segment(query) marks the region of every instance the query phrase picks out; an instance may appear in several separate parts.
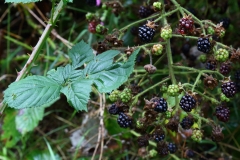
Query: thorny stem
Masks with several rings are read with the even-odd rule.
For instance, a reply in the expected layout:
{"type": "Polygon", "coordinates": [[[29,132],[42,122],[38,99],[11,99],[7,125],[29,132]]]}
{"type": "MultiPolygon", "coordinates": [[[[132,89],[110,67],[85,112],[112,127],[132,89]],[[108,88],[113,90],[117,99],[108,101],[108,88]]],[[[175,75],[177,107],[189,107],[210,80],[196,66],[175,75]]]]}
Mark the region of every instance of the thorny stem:
{"type": "MultiPolygon", "coordinates": [[[[26,63],[20,72],[18,72],[18,77],[17,75],[16,81],[18,81],[26,76],[26,75],[31,68],[33,64],[37,58],[40,53],[41,50],[53,27],[56,23],[58,19],[59,15],[60,17],[61,10],[65,7],[67,2],[66,2],[63,0],[61,0],[55,10],[54,13],[46,27],[38,42],[35,47],[34,47],[32,52],[31,55],[26,63]]],[[[0,113],[2,113],[7,105],[7,104],[4,103],[2,101],[0,104],[0,113]]]]}

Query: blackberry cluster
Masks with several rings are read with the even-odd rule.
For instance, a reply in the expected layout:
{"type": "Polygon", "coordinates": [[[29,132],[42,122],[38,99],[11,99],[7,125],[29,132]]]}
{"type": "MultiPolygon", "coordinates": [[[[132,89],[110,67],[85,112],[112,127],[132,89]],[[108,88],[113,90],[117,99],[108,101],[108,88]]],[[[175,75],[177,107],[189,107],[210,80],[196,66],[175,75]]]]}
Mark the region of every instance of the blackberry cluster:
{"type": "Polygon", "coordinates": [[[119,113],[119,109],[116,104],[112,104],[108,109],[108,112],[113,115],[117,115],[119,113]]]}
{"type": "Polygon", "coordinates": [[[223,94],[228,98],[233,97],[236,93],[236,87],[234,82],[230,81],[228,82],[226,82],[221,85],[221,89],[223,94]]]}
{"type": "Polygon", "coordinates": [[[217,64],[215,60],[210,60],[206,62],[206,69],[210,70],[214,70],[212,71],[216,70],[217,64]]]}
{"type": "Polygon", "coordinates": [[[153,38],[155,34],[155,29],[150,27],[145,24],[145,25],[139,27],[138,31],[138,35],[141,41],[146,43],[151,41],[153,38]]]}
{"type": "Polygon", "coordinates": [[[165,99],[161,98],[160,99],[155,101],[156,106],[155,106],[154,110],[157,112],[158,112],[162,113],[167,111],[168,107],[167,102],[166,103],[165,99]]]}
{"type": "Polygon", "coordinates": [[[183,129],[190,129],[193,124],[194,124],[193,119],[193,118],[188,117],[184,117],[181,123],[180,124],[183,129]]]}
{"type": "Polygon", "coordinates": [[[119,116],[117,120],[117,121],[120,127],[124,128],[131,127],[132,123],[132,118],[126,115],[125,113],[121,112],[120,114],[119,112],[119,116]]]}
{"type": "Polygon", "coordinates": [[[141,6],[140,5],[139,12],[138,10],[139,15],[141,18],[145,18],[149,16],[154,13],[154,10],[150,8],[152,7],[147,6],[149,7],[141,6]]]}
{"type": "Polygon", "coordinates": [[[196,100],[191,96],[187,94],[188,95],[183,96],[181,99],[179,104],[182,109],[187,112],[191,112],[191,110],[195,107],[196,103],[196,100]]]}
{"type": "Polygon", "coordinates": [[[170,153],[175,153],[177,151],[177,147],[176,144],[172,143],[169,143],[168,145],[168,149],[170,153]]]}
{"type": "Polygon", "coordinates": [[[192,33],[194,29],[194,22],[191,17],[187,16],[188,17],[183,17],[183,18],[179,20],[179,27],[178,32],[183,35],[184,34],[188,33],[192,33]]]}
{"type": "Polygon", "coordinates": [[[159,134],[155,132],[155,133],[152,134],[153,139],[157,142],[159,142],[163,140],[164,140],[165,136],[165,134],[163,133],[159,134]]]}
{"type": "Polygon", "coordinates": [[[221,105],[222,106],[218,106],[216,109],[216,113],[215,114],[218,119],[219,120],[223,122],[227,122],[229,119],[230,115],[230,111],[228,107],[225,107],[221,105]]]}
{"type": "Polygon", "coordinates": [[[184,154],[184,157],[189,158],[193,158],[195,155],[196,154],[192,151],[194,150],[188,149],[187,149],[184,154]]]}
{"type": "Polygon", "coordinates": [[[205,53],[209,53],[211,49],[211,44],[209,40],[209,38],[199,38],[197,42],[197,46],[198,50],[205,53]]]}
{"type": "Polygon", "coordinates": [[[223,74],[225,76],[229,75],[229,74],[231,71],[231,67],[230,63],[222,63],[219,70],[221,74],[223,74]]]}

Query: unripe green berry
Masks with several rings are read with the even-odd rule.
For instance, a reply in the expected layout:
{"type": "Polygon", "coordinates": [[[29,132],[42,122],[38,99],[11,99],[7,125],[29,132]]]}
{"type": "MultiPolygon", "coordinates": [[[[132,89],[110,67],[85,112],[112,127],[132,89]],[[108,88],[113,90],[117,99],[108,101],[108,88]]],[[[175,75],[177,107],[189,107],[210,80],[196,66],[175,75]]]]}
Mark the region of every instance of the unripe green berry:
{"type": "Polygon", "coordinates": [[[161,55],[163,50],[163,46],[160,44],[155,44],[157,45],[153,45],[152,50],[152,51],[154,55],[161,55]]]}
{"type": "Polygon", "coordinates": [[[120,92],[119,90],[115,90],[112,92],[111,93],[109,96],[110,101],[115,102],[118,100],[120,92]]]}
{"type": "Polygon", "coordinates": [[[221,48],[217,50],[214,54],[215,59],[220,62],[226,62],[224,61],[228,60],[229,56],[229,52],[225,49],[221,48]]]}
{"type": "Polygon", "coordinates": [[[96,32],[98,33],[102,33],[105,28],[103,25],[99,24],[96,26],[96,32]]]}
{"type": "Polygon", "coordinates": [[[211,26],[210,25],[207,29],[207,33],[210,34],[214,34],[215,31],[213,27],[211,26]]]}
{"type": "Polygon", "coordinates": [[[229,102],[231,100],[224,95],[226,94],[221,93],[220,98],[222,102],[229,102]]]}
{"type": "Polygon", "coordinates": [[[155,150],[153,149],[149,151],[150,158],[151,157],[153,157],[157,156],[158,152],[155,150]]]}
{"type": "Polygon", "coordinates": [[[130,101],[132,97],[131,90],[129,88],[125,88],[120,94],[120,98],[122,102],[129,102],[130,101]]]}
{"type": "Polygon", "coordinates": [[[180,86],[173,84],[171,85],[169,85],[168,88],[167,92],[169,96],[175,96],[179,95],[179,90],[180,92],[179,87],[180,86]]]}
{"type": "Polygon", "coordinates": [[[172,114],[172,112],[168,111],[166,111],[165,114],[166,118],[169,118],[167,119],[171,118],[172,114]]]}
{"type": "Polygon", "coordinates": [[[142,122],[139,120],[137,120],[136,122],[136,126],[139,130],[140,129],[144,126],[142,122]]]}
{"type": "Polygon", "coordinates": [[[224,37],[225,33],[225,30],[223,28],[220,32],[219,36],[220,38],[224,37]]]}
{"type": "Polygon", "coordinates": [[[154,2],[153,5],[155,11],[158,11],[162,9],[162,5],[161,2],[154,2]]]}
{"type": "Polygon", "coordinates": [[[86,19],[89,21],[90,21],[96,16],[92,13],[89,13],[89,11],[86,15],[86,19]]]}
{"type": "Polygon", "coordinates": [[[164,27],[161,29],[161,37],[165,40],[166,40],[172,37],[172,30],[170,26],[168,25],[164,27]]]}
{"type": "Polygon", "coordinates": [[[193,129],[192,136],[191,137],[194,141],[199,142],[202,140],[203,134],[201,131],[202,130],[195,129],[194,131],[193,129]]]}
{"type": "Polygon", "coordinates": [[[207,56],[205,54],[201,54],[199,57],[200,62],[205,63],[207,60],[207,56]]]}
{"type": "Polygon", "coordinates": [[[161,86],[160,91],[164,93],[167,92],[168,88],[166,84],[165,84],[161,86]]]}

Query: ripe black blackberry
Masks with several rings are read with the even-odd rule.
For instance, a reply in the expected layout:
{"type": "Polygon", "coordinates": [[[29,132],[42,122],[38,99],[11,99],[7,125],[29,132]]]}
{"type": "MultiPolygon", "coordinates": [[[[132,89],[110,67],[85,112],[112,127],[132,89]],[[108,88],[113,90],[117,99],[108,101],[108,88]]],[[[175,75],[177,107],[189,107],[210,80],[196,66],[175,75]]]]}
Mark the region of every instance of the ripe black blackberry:
{"type": "Polygon", "coordinates": [[[226,30],[228,28],[230,23],[230,19],[226,17],[224,18],[223,18],[218,22],[221,23],[222,21],[222,28],[223,26],[226,30]]]}
{"type": "Polygon", "coordinates": [[[139,11],[138,10],[139,15],[141,18],[145,18],[149,16],[154,13],[154,10],[150,8],[152,7],[146,6],[148,7],[142,6],[140,6],[139,11]]]}
{"type": "Polygon", "coordinates": [[[96,0],[86,0],[86,3],[90,6],[96,6],[96,0]]]}
{"type": "Polygon", "coordinates": [[[164,140],[165,136],[164,132],[159,134],[160,133],[154,132],[152,135],[153,139],[157,142],[159,142],[163,140],[164,140]]]}
{"type": "Polygon", "coordinates": [[[209,53],[211,49],[211,44],[209,40],[209,38],[199,38],[197,42],[197,46],[198,50],[205,53],[209,53]]]}
{"type": "Polygon", "coordinates": [[[181,123],[179,124],[181,125],[183,129],[190,129],[191,127],[194,123],[193,118],[189,117],[184,117],[181,123]]]}
{"type": "Polygon", "coordinates": [[[160,99],[155,101],[156,106],[155,106],[154,110],[157,112],[158,112],[162,113],[167,111],[168,107],[167,102],[166,103],[165,99],[161,98],[160,99]]]}
{"type": "Polygon", "coordinates": [[[221,88],[222,92],[225,96],[229,98],[234,96],[236,93],[236,87],[234,82],[230,81],[228,82],[226,82],[221,85],[221,88]]]}
{"type": "Polygon", "coordinates": [[[119,116],[117,120],[117,121],[120,127],[124,128],[131,127],[132,123],[132,118],[126,115],[125,113],[121,112],[120,114],[119,112],[119,116]]]}
{"type": "Polygon", "coordinates": [[[187,112],[191,112],[191,110],[195,107],[196,103],[196,100],[191,96],[187,94],[186,95],[182,97],[179,104],[182,109],[187,112]]]}
{"type": "Polygon", "coordinates": [[[221,71],[219,72],[225,76],[229,75],[229,74],[231,71],[231,67],[230,63],[222,63],[219,70],[221,71]]]}
{"type": "Polygon", "coordinates": [[[155,34],[155,26],[154,22],[152,22],[148,21],[148,23],[144,25],[139,27],[138,30],[138,35],[141,41],[146,43],[151,41],[153,38],[155,34]]]}
{"type": "Polygon", "coordinates": [[[175,153],[177,151],[177,147],[176,144],[172,143],[169,143],[168,145],[168,149],[170,153],[175,153]]]}
{"type": "Polygon", "coordinates": [[[225,107],[221,105],[217,107],[216,110],[215,114],[218,119],[219,120],[223,122],[227,122],[229,119],[230,115],[230,111],[228,107],[225,107]]]}
{"type": "Polygon", "coordinates": [[[119,113],[119,109],[116,104],[112,104],[108,109],[108,112],[113,115],[117,115],[119,113]]]}
{"type": "Polygon", "coordinates": [[[210,70],[214,70],[212,71],[216,70],[217,64],[215,60],[208,60],[206,63],[206,69],[210,70]]]}

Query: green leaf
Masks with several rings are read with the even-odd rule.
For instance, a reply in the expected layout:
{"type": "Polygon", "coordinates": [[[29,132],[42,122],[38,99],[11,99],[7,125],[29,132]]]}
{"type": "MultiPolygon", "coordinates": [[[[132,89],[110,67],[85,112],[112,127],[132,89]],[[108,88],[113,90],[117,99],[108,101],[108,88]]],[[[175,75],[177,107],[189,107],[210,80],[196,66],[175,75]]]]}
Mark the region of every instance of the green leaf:
{"type": "Polygon", "coordinates": [[[1,135],[1,140],[2,140],[6,143],[5,146],[9,148],[14,147],[19,140],[20,140],[21,136],[21,135],[16,128],[15,119],[15,117],[17,113],[17,111],[11,108],[6,108],[4,112],[5,114],[5,115],[2,128],[3,132],[1,135]]]}
{"type": "MultiPolygon", "coordinates": [[[[27,154],[26,159],[33,160],[52,160],[52,157],[50,153],[48,152],[50,151],[42,151],[38,149],[39,150],[31,150],[31,152],[27,153],[28,155],[27,154]]],[[[59,155],[55,153],[54,155],[54,159],[57,160],[61,160],[61,159],[59,155]]]]}
{"type": "Polygon", "coordinates": [[[26,108],[19,110],[17,115],[15,119],[16,125],[19,132],[23,135],[30,131],[31,131],[38,125],[39,121],[43,119],[44,115],[44,107],[39,107],[37,108],[26,108]]]}
{"type": "Polygon", "coordinates": [[[45,107],[49,106],[60,98],[60,93],[61,87],[58,83],[51,79],[47,77],[39,76],[29,76],[29,77],[13,83],[8,87],[8,89],[4,91],[4,101],[11,107],[17,109],[27,108],[34,107],[45,107]]]}
{"type": "Polygon", "coordinates": [[[87,105],[91,90],[92,80],[85,79],[81,79],[69,84],[69,85],[62,88],[61,92],[66,95],[67,99],[69,104],[75,108],[76,110],[80,110],[80,111],[84,110],[87,111],[87,105]]]}
{"type": "Polygon", "coordinates": [[[5,0],[5,3],[29,3],[41,1],[42,0],[5,0]]]}
{"type": "Polygon", "coordinates": [[[73,81],[81,77],[82,77],[82,70],[75,70],[72,65],[69,65],[69,64],[64,67],[58,67],[57,70],[53,69],[47,72],[47,77],[48,77],[55,81],[56,82],[60,85],[61,85],[69,81],[73,81]]]}
{"type": "Polygon", "coordinates": [[[83,64],[88,62],[92,60],[94,57],[93,51],[91,47],[83,41],[82,41],[78,43],[72,47],[73,48],[69,51],[69,53],[70,51],[69,56],[72,62],[72,65],[74,69],[81,67],[83,64]]]}
{"type": "Polygon", "coordinates": [[[110,92],[115,89],[117,88],[125,82],[126,82],[128,78],[132,72],[133,71],[136,57],[140,49],[136,49],[138,50],[134,51],[127,61],[122,63],[116,63],[112,64],[114,56],[115,56],[120,53],[117,51],[111,50],[103,53],[98,56],[92,61],[91,61],[83,71],[83,73],[87,78],[92,79],[93,79],[95,84],[100,92],[110,92]]]}

